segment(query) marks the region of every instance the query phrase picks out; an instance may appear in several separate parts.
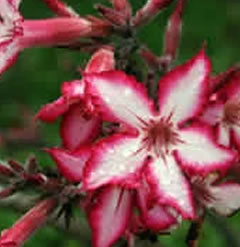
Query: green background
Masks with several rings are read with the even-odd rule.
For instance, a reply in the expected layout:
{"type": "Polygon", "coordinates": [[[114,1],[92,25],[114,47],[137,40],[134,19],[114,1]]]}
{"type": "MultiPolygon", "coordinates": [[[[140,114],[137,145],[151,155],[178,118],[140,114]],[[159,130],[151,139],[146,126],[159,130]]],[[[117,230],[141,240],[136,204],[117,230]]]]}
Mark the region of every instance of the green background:
{"type": "MultiPolygon", "coordinates": [[[[86,64],[89,55],[62,49],[52,48],[36,48],[23,51],[14,66],[0,77],[0,134],[9,131],[9,127],[20,126],[23,122],[20,105],[25,105],[34,115],[41,106],[58,98],[60,94],[60,86],[63,81],[70,81],[80,77],[75,68],[86,64]]],[[[240,61],[240,1],[208,0],[189,0],[184,15],[183,35],[177,63],[181,63],[195,54],[201,47],[203,42],[207,42],[207,52],[211,59],[213,67],[212,72],[217,73],[223,71],[240,61]]],[[[41,140],[33,145],[21,143],[11,143],[0,147],[0,159],[7,159],[12,157],[23,162],[29,155],[34,153],[42,166],[53,167],[54,163],[45,153],[39,151],[41,147],[61,145],[58,133],[58,123],[51,125],[38,123],[41,133],[41,140]]],[[[203,229],[200,246],[222,247],[227,246],[240,246],[240,215],[236,215],[229,219],[216,218],[209,215],[203,229]]],[[[89,242],[82,239],[80,235],[69,235],[50,227],[45,227],[36,234],[24,246],[63,246],[68,247],[83,246],[89,246],[89,242]]],[[[139,31],[139,39],[146,43],[156,54],[161,54],[163,33],[167,19],[173,8],[173,5],[163,12],[148,25],[139,31]]],[[[25,19],[35,19],[54,16],[40,0],[22,0],[21,11],[25,19]]],[[[189,223],[185,222],[179,229],[173,232],[171,236],[159,236],[160,243],[153,246],[185,246],[184,242],[189,223]]],[[[104,4],[108,1],[82,0],[69,0],[67,1],[80,15],[91,14],[97,14],[92,5],[99,2],[104,4]]],[[[10,208],[5,208],[0,209],[0,230],[9,227],[20,215],[10,208]]],[[[132,0],[134,11],[144,4],[145,0],[132,0]]]]}

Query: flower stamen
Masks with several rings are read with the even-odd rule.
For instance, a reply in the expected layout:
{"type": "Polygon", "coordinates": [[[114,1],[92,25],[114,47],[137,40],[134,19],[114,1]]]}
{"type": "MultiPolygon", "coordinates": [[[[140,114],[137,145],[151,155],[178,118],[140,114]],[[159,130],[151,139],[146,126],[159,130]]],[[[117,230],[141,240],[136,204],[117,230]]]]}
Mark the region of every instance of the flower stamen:
{"type": "Polygon", "coordinates": [[[142,127],[144,134],[144,136],[142,140],[142,147],[153,153],[158,157],[160,156],[160,157],[164,158],[167,153],[168,155],[170,151],[172,146],[182,142],[171,121],[171,117],[167,117],[169,118],[162,118],[158,120],[151,120],[142,127]]]}

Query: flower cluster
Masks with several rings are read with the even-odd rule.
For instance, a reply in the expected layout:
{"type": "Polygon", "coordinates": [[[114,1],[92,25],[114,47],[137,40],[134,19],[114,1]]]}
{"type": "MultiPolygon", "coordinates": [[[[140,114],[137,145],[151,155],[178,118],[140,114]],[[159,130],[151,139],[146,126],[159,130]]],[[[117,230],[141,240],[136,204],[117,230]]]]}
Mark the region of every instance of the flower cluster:
{"type": "MultiPolygon", "coordinates": [[[[192,58],[183,64],[170,69],[170,65],[175,58],[180,36],[182,11],[185,1],[179,0],[176,8],[170,18],[166,33],[164,54],[159,58],[145,48],[140,51],[142,58],[151,66],[167,72],[156,82],[144,83],[121,70],[118,61],[113,54],[117,51],[113,44],[92,44],[93,55],[82,73],[82,78],[63,83],[61,89],[62,94],[57,100],[42,107],[34,118],[52,124],[57,118],[62,117],[60,131],[62,146],[45,149],[56,163],[59,172],[70,185],[80,184],[81,206],[87,216],[93,237],[93,247],[110,247],[122,236],[128,240],[129,246],[133,245],[134,236],[150,230],[156,233],[168,232],[177,227],[184,220],[196,220],[204,214],[205,210],[210,209],[221,215],[228,216],[240,208],[240,185],[231,172],[239,166],[240,136],[240,74],[237,68],[232,69],[223,74],[215,76],[211,76],[211,63],[203,48],[192,58]]],[[[77,39],[84,37],[102,37],[114,32],[120,33],[135,29],[147,21],[162,9],[170,4],[169,0],[149,0],[133,17],[131,7],[127,0],[112,0],[113,9],[100,5],[96,6],[104,18],[100,19],[93,17],[81,18],[71,9],[61,2],[44,0],[60,17],[44,20],[32,21],[23,19],[17,10],[20,1],[6,0],[1,2],[0,16],[0,73],[10,66],[20,50],[37,45],[62,45],[70,47],[83,44],[77,39]]],[[[0,241],[0,245],[5,242],[6,231],[0,241]]]]}
{"type": "Polygon", "coordinates": [[[63,90],[63,95],[56,101],[43,107],[37,116],[43,120],[51,120],[47,117],[63,114],[61,129],[61,134],[63,141],[63,148],[54,148],[47,150],[56,162],[61,173],[68,180],[83,183],[83,189],[91,193],[91,202],[86,204],[86,209],[93,232],[94,246],[109,246],[120,236],[125,233],[131,234],[148,229],[155,231],[168,231],[180,223],[181,219],[189,219],[193,220],[200,216],[205,208],[210,208],[223,215],[230,215],[240,207],[240,186],[236,182],[222,181],[229,169],[236,165],[238,160],[237,138],[238,118],[238,101],[232,99],[238,94],[239,81],[240,77],[237,72],[226,84],[227,89],[222,88],[216,92],[211,92],[210,62],[203,49],[193,58],[172,70],[160,79],[158,83],[158,99],[156,107],[153,100],[148,97],[145,87],[133,77],[128,75],[121,71],[112,70],[114,66],[114,61],[110,51],[101,49],[92,57],[82,80],[68,85],[71,91],[63,90]],[[115,124],[113,129],[102,137],[102,131],[107,123],[115,124]],[[111,223],[114,219],[119,224],[112,230],[111,223]],[[235,130],[231,141],[229,128],[235,130]],[[78,95],[80,85],[84,85],[84,90],[78,95]],[[225,104],[218,102],[225,96],[225,104]],[[105,61],[112,61],[112,64],[104,65],[105,61]],[[100,62],[98,67],[90,68],[100,62]],[[224,90],[230,96],[223,95],[224,90]],[[220,125],[224,130],[219,131],[220,125]],[[225,143],[220,142],[225,138],[225,143]],[[62,98],[63,103],[59,104],[62,98]]]}

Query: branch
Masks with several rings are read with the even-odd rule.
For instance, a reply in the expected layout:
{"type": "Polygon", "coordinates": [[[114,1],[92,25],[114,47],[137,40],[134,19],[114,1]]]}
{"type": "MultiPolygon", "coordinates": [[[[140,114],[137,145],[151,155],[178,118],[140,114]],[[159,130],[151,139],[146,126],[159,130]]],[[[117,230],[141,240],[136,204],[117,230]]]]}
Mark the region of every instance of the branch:
{"type": "Polygon", "coordinates": [[[188,247],[198,247],[199,245],[199,241],[201,233],[202,227],[203,227],[204,219],[205,218],[204,215],[200,217],[197,220],[192,222],[186,238],[186,242],[188,247]]]}

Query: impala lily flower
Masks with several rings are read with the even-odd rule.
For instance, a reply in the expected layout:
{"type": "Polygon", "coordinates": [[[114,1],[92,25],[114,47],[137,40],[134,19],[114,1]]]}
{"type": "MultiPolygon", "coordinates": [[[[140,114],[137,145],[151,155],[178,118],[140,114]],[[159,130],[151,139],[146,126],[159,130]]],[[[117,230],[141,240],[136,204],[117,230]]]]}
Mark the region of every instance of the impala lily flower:
{"type": "Polygon", "coordinates": [[[239,118],[240,110],[240,99],[239,101],[240,93],[240,71],[234,73],[230,76],[224,87],[217,91],[215,96],[215,100],[210,101],[207,107],[200,118],[200,120],[205,122],[215,127],[216,127],[216,134],[218,142],[223,145],[230,146],[233,142],[240,149],[240,116],[239,118]]]}
{"type": "Polygon", "coordinates": [[[164,76],[159,83],[158,102],[159,112],[154,111],[152,100],[148,98],[145,88],[132,77],[118,71],[86,75],[87,85],[87,91],[101,112],[103,119],[122,123],[130,127],[126,134],[117,134],[101,140],[95,145],[93,154],[84,170],[84,184],[86,189],[90,190],[95,189],[105,184],[119,184],[129,187],[138,187],[142,173],[145,173],[148,182],[152,188],[152,192],[160,204],[168,205],[174,208],[182,214],[184,218],[194,218],[194,210],[191,191],[184,173],[195,174],[195,173],[206,174],[213,171],[226,169],[235,160],[235,154],[231,151],[216,144],[208,126],[196,126],[182,127],[186,121],[197,114],[203,107],[207,94],[207,79],[210,69],[210,63],[203,50],[192,59],[183,65],[176,68],[164,76]]]}
{"type": "Polygon", "coordinates": [[[49,46],[67,44],[78,41],[81,37],[98,36],[103,36],[109,29],[108,25],[102,21],[90,20],[78,17],[62,17],[40,20],[24,20],[18,10],[19,5],[21,1],[2,0],[0,4],[0,74],[8,68],[15,61],[18,54],[23,49],[36,46],[49,46]]]}
{"type": "Polygon", "coordinates": [[[204,178],[199,176],[195,176],[191,178],[195,194],[195,196],[198,206],[208,208],[213,210],[220,215],[225,216],[229,216],[235,212],[235,211],[240,209],[240,184],[232,181],[219,182],[219,174],[211,174],[204,178]]]}
{"type": "MultiPolygon", "coordinates": [[[[89,143],[98,135],[100,127],[101,122],[99,118],[94,112],[91,102],[87,101],[85,95],[85,80],[76,80],[71,82],[65,82],[62,86],[62,96],[57,100],[42,107],[36,117],[46,122],[53,122],[59,117],[63,115],[61,126],[61,135],[63,142],[64,146],[69,150],[73,150],[77,148],[83,144],[89,143]]],[[[113,69],[115,65],[113,51],[108,47],[100,49],[94,54],[86,67],[85,71],[86,73],[95,72],[99,72],[113,69]]]]}

